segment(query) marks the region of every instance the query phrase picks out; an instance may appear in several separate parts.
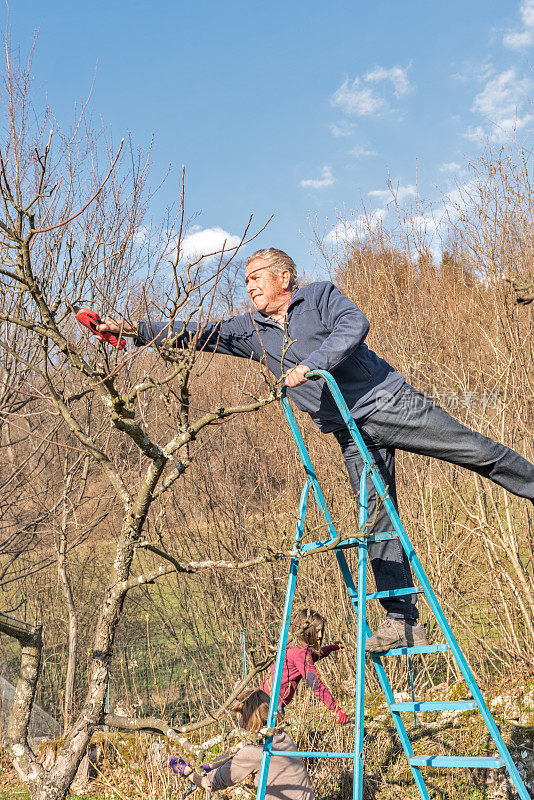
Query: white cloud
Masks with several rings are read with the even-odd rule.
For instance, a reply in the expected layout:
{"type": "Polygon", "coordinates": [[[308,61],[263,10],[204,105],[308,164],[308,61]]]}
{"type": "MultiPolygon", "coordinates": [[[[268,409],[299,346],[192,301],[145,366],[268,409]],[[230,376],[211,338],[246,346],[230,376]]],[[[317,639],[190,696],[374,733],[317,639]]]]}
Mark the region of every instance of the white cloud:
{"type": "Polygon", "coordinates": [[[514,49],[521,49],[526,48],[532,45],[534,40],[534,29],[531,28],[516,32],[510,32],[504,36],[503,43],[507,46],[514,49]]]}
{"type": "Polygon", "coordinates": [[[513,115],[517,109],[518,105],[521,105],[531,85],[529,80],[525,78],[519,79],[514,68],[509,68],[488,81],[483,91],[476,96],[473,105],[473,110],[478,111],[490,118],[513,115]]]}
{"type": "Polygon", "coordinates": [[[357,157],[361,157],[374,156],[378,154],[376,151],[364,145],[358,145],[351,149],[348,154],[357,157]]]}
{"type": "Polygon", "coordinates": [[[503,44],[512,49],[522,49],[530,46],[534,44],[534,0],[523,0],[520,4],[520,13],[524,29],[515,31],[510,31],[505,34],[503,38],[503,44]]]}
{"type": "Polygon", "coordinates": [[[534,115],[525,112],[522,116],[518,115],[500,119],[498,124],[498,128],[493,132],[492,137],[493,140],[499,143],[505,142],[514,132],[519,131],[527,127],[534,119],[534,115]]]}
{"type": "MultiPolygon", "coordinates": [[[[471,109],[485,116],[494,127],[489,137],[496,142],[503,142],[516,130],[520,130],[530,123],[534,118],[527,108],[528,95],[532,87],[531,81],[527,78],[522,78],[517,75],[515,68],[509,68],[489,80],[483,90],[476,96],[471,109]]],[[[472,129],[466,134],[468,138],[476,138],[481,131],[480,127],[472,129]]]]}
{"type": "Polygon", "coordinates": [[[145,226],[139,226],[134,233],[133,239],[136,244],[142,246],[149,241],[150,235],[149,229],[145,226]]]}
{"type": "Polygon", "coordinates": [[[357,75],[351,84],[347,78],[331,97],[331,105],[339,107],[346,113],[361,116],[369,116],[378,114],[389,109],[389,104],[386,99],[377,93],[369,84],[388,82],[392,84],[394,96],[398,99],[408,93],[412,88],[407,77],[407,69],[397,65],[389,69],[382,67],[377,67],[367,72],[363,77],[357,75]]]}
{"type": "Polygon", "coordinates": [[[326,165],[322,167],[321,178],[317,179],[311,179],[301,180],[299,185],[304,188],[321,189],[325,188],[334,184],[335,180],[332,174],[331,166],[326,165]]]}
{"type": "Polygon", "coordinates": [[[369,196],[384,204],[392,203],[395,200],[400,203],[409,198],[417,196],[417,189],[415,185],[399,186],[401,185],[384,190],[373,190],[368,192],[369,196]]]}
{"type": "Polygon", "coordinates": [[[462,71],[452,74],[452,78],[460,82],[476,81],[480,83],[489,79],[495,72],[495,68],[489,59],[485,59],[484,61],[478,62],[467,61],[463,63],[462,71]]]}
{"type": "Polygon", "coordinates": [[[463,212],[476,202],[477,180],[469,180],[463,184],[459,183],[447,193],[443,195],[441,202],[421,211],[417,209],[415,213],[406,219],[406,223],[412,231],[410,238],[419,253],[422,246],[430,252],[435,263],[440,263],[444,246],[448,242],[455,223],[463,212]]]}
{"type": "Polygon", "coordinates": [[[476,191],[478,183],[473,179],[458,185],[443,196],[443,209],[449,218],[457,217],[462,211],[470,206],[474,203],[475,199],[473,195],[476,191]]]}
{"type": "Polygon", "coordinates": [[[389,69],[382,67],[377,67],[373,70],[367,72],[364,78],[366,82],[378,82],[388,80],[393,84],[395,97],[399,98],[408,93],[412,89],[407,77],[407,69],[399,66],[395,66],[389,69]]]}
{"type": "Polygon", "coordinates": [[[447,235],[450,222],[458,218],[461,213],[475,203],[478,184],[474,178],[463,183],[458,183],[448,192],[443,195],[441,202],[422,212],[418,210],[408,218],[414,230],[421,235],[426,234],[429,238],[428,242],[436,242],[436,237],[441,238],[447,235]]]}
{"type": "Polygon", "coordinates": [[[432,236],[441,232],[442,224],[442,218],[438,219],[434,213],[430,212],[428,213],[417,214],[410,217],[410,221],[415,231],[419,233],[419,235],[432,236]]]}
{"type": "Polygon", "coordinates": [[[439,167],[439,172],[458,174],[464,171],[463,167],[457,162],[452,161],[450,162],[446,162],[442,163],[439,167]]]}
{"type": "Polygon", "coordinates": [[[437,264],[441,263],[443,250],[443,243],[447,238],[448,227],[446,218],[443,207],[439,207],[436,211],[430,210],[426,212],[416,214],[406,220],[406,224],[411,228],[411,234],[409,234],[409,241],[413,244],[414,254],[420,254],[425,251],[430,254],[434,263],[437,264]]]}
{"type": "Polygon", "coordinates": [[[356,125],[345,120],[341,120],[340,122],[329,125],[329,129],[336,138],[349,136],[353,134],[356,129],[356,125]]]}
{"type": "Polygon", "coordinates": [[[342,245],[345,246],[354,242],[365,239],[368,235],[378,227],[388,212],[384,209],[377,209],[367,214],[358,214],[347,219],[340,220],[326,235],[324,238],[325,243],[334,246],[342,245]]]}
{"type": "Polygon", "coordinates": [[[467,131],[463,134],[462,134],[464,138],[477,143],[481,143],[487,139],[488,135],[484,128],[480,125],[476,126],[469,126],[467,131]]]}
{"type": "Polygon", "coordinates": [[[374,93],[371,88],[363,85],[359,77],[356,77],[350,86],[347,78],[343,83],[336,91],[332,97],[331,101],[333,106],[339,106],[346,114],[355,114],[359,116],[367,116],[375,114],[387,108],[387,104],[385,100],[374,93]]]}
{"type": "Polygon", "coordinates": [[[199,225],[194,225],[182,240],[181,245],[181,258],[190,262],[197,259],[204,254],[213,253],[222,249],[224,244],[225,251],[238,245],[241,240],[241,237],[233,235],[218,226],[210,228],[203,228],[199,225]]]}

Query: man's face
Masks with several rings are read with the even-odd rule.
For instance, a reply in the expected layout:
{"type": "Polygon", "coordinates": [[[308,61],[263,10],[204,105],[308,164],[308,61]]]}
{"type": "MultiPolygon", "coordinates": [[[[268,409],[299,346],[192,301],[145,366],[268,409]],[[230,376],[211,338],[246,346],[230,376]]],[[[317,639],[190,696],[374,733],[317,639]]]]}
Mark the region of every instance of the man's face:
{"type": "Polygon", "coordinates": [[[273,277],[268,268],[268,262],[264,259],[259,258],[247,264],[245,278],[247,292],[257,310],[267,315],[276,313],[287,296],[289,271],[284,271],[279,275],[273,277]]]}

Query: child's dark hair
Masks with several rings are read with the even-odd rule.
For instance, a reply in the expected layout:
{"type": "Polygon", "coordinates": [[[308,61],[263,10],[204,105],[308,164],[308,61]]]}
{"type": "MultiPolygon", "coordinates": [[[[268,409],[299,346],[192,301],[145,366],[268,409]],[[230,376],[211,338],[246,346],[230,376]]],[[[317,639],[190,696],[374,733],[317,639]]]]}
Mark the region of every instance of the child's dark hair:
{"type": "Polygon", "coordinates": [[[297,643],[301,646],[310,647],[313,651],[319,653],[321,646],[321,637],[318,631],[323,631],[326,623],[325,619],[317,612],[309,608],[301,608],[296,612],[292,622],[291,629],[293,634],[296,638],[297,643]]]}
{"type": "Polygon", "coordinates": [[[243,729],[252,732],[259,732],[267,723],[270,698],[268,694],[261,689],[249,689],[241,692],[230,709],[240,715],[240,724],[243,729]]]}

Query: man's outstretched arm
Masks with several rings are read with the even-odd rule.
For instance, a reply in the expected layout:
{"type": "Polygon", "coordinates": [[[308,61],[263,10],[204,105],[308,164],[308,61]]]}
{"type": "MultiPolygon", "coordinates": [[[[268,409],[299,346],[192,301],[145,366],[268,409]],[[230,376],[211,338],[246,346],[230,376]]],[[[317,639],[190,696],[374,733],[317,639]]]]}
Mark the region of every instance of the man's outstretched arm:
{"type": "Polygon", "coordinates": [[[205,323],[190,322],[186,324],[181,320],[176,320],[171,328],[169,322],[162,322],[142,321],[138,323],[131,323],[125,320],[117,321],[109,317],[105,317],[97,328],[99,332],[120,333],[125,336],[134,337],[137,345],[148,344],[163,345],[167,339],[178,345],[183,343],[187,344],[192,340],[197,338],[196,348],[209,352],[213,352],[247,358],[251,356],[258,360],[262,355],[253,353],[252,340],[253,327],[246,314],[233,317],[227,320],[205,323]]]}

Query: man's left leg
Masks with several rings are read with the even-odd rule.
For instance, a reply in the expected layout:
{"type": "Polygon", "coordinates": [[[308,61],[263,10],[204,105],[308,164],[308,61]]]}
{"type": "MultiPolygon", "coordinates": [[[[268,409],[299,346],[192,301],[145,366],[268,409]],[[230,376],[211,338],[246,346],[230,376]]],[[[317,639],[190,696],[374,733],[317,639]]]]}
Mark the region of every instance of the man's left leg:
{"type": "MultiPolygon", "coordinates": [[[[435,457],[474,471],[517,495],[530,500],[534,503],[534,465],[514,451],[464,426],[426,396],[407,384],[402,389],[386,402],[378,410],[359,425],[360,432],[382,452],[393,452],[397,448],[423,455],[435,457]]],[[[382,625],[367,643],[376,653],[381,651],[382,625]]],[[[391,625],[389,608],[384,626],[391,625]]],[[[385,483],[394,487],[394,472],[393,481],[389,481],[383,473],[385,483]]],[[[402,585],[413,585],[410,575],[410,584],[397,584],[387,588],[398,588],[402,585]]],[[[354,490],[359,489],[350,477],[354,490]]],[[[384,631],[385,638],[389,631],[384,631]]]]}
{"type": "MultiPolygon", "coordinates": [[[[396,646],[401,647],[410,644],[424,645],[428,643],[424,627],[418,623],[417,595],[411,594],[398,597],[386,598],[380,601],[387,612],[387,617],[374,634],[366,642],[366,652],[382,652],[396,646]]],[[[378,591],[385,591],[413,586],[413,579],[409,561],[398,539],[369,542],[368,553],[378,591]]],[[[360,489],[360,478],[365,465],[358,449],[347,428],[334,433],[340,445],[353,491],[358,497],[360,489]]],[[[395,477],[394,451],[387,448],[379,447],[366,436],[364,428],[359,427],[363,437],[389,491],[389,495],[397,508],[395,477]]],[[[368,532],[372,533],[390,531],[392,527],[391,520],[382,503],[376,512],[376,492],[372,480],[368,475],[367,480],[368,502],[368,518],[375,521],[368,532]]]]}

